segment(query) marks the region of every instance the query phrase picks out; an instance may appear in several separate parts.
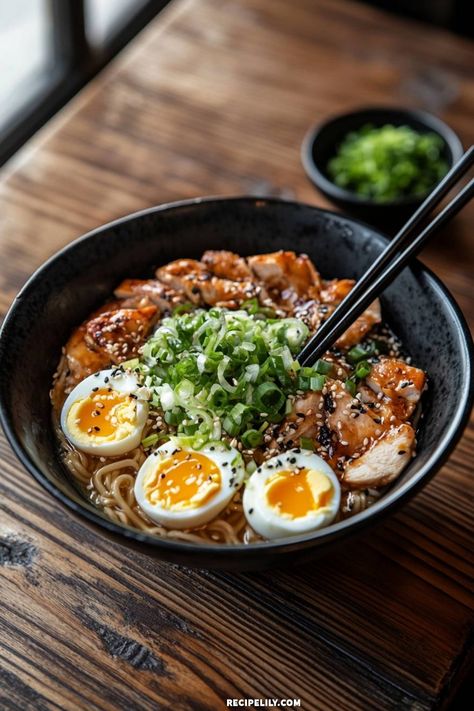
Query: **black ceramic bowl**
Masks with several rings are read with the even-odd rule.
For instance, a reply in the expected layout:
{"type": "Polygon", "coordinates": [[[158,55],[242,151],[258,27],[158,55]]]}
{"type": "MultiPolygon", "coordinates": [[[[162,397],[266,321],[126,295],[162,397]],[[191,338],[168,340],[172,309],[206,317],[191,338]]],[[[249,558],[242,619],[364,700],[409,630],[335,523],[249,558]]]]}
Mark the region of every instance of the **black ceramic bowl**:
{"type": "Polygon", "coordinates": [[[418,455],[388,493],[370,509],[316,533],[276,542],[264,542],[249,546],[201,545],[159,539],[111,522],[78,492],[58,457],[52,427],[48,392],[61,350],[72,329],[109,296],[122,278],[151,275],[153,267],[181,257],[199,257],[205,249],[229,248],[244,255],[286,249],[308,253],[325,277],[358,278],[386,244],[386,238],[368,227],[351,219],[306,205],[269,199],[226,198],[197,200],[162,206],[131,215],[96,230],[69,245],[39,269],[19,293],[6,319],[0,337],[0,415],[5,432],[18,457],[35,479],[68,509],[96,528],[97,535],[107,536],[120,543],[155,557],[192,566],[243,569],[259,568],[310,558],[388,515],[424,485],[447,458],[461,434],[471,407],[471,341],[464,319],[452,297],[435,276],[416,261],[383,295],[384,316],[402,339],[417,365],[428,371],[430,385],[424,405],[424,419],[419,434],[418,455]]]}
{"type": "Polygon", "coordinates": [[[418,110],[405,110],[388,107],[384,108],[367,108],[337,116],[311,129],[307,134],[302,144],[301,157],[306,173],[315,186],[330,200],[350,213],[375,225],[382,225],[390,232],[408,218],[422,202],[423,198],[413,198],[409,197],[383,203],[361,197],[350,191],[337,186],[328,175],[327,168],[328,162],[337,152],[339,146],[348,133],[359,129],[366,124],[372,124],[377,127],[389,124],[397,126],[406,125],[420,133],[433,132],[439,135],[444,143],[444,157],[450,167],[460,158],[463,152],[462,144],[453,130],[438,118],[426,112],[418,110]]]}

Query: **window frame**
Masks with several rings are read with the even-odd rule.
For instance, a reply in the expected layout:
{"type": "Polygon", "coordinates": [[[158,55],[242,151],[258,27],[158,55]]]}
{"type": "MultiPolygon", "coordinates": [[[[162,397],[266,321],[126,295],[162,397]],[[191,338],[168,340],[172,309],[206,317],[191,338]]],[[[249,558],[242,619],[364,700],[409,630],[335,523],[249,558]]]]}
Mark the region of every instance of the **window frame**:
{"type": "Polygon", "coordinates": [[[129,16],[126,22],[119,24],[100,47],[94,47],[88,39],[86,33],[85,0],[47,0],[48,19],[51,24],[53,45],[50,71],[44,73],[32,85],[31,97],[16,110],[2,128],[2,136],[0,142],[0,166],[4,164],[14,153],[91,79],[142,29],[168,4],[169,0],[148,0],[129,16]]]}

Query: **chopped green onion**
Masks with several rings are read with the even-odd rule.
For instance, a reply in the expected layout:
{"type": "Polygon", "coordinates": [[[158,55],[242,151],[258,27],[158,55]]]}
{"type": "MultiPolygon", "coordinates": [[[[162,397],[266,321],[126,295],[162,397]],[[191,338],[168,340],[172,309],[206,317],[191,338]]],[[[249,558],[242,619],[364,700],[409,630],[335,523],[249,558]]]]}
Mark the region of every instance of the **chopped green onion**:
{"type": "Polygon", "coordinates": [[[351,378],[347,378],[344,383],[346,391],[348,392],[354,397],[357,389],[356,384],[351,378]]]}
{"type": "Polygon", "coordinates": [[[148,436],[143,439],[142,439],[141,443],[144,448],[147,448],[157,443],[157,442],[164,436],[156,433],[154,434],[148,435],[148,436]]]}
{"type": "Polygon", "coordinates": [[[318,373],[310,378],[309,382],[310,390],[320,392],[323,388],[325,384],[326,378],[325,376],[318,373]]]}
{"type": "Polygon", "coordinates": [[[234,437],[238,435],[240,431],[240,424],[236,423],[230,416],[225,416],[223,422],[223,427],[226,432],[232,437],[234,437]]]}
{"type": "Polygon", "coordinates": [[[315,449],[315,444],[313,440],[309,438],[305,437],[300,437],[300,442],[301,448],[308,450],[314,451],[315,449]]]}
{"type": "Polygon", "coordinates": [[[314,370],[319,374],[325,375],[330,373],[333,367],[333,364],[327,361],[320,359],[318,360],[317,360],[314,366],[314,370]]]}
{"type": "Polygon", "coordinates": [[[281,390],[272,382],[264,382],[255,389],[254,396],[254,401],[256,405],[261,411],[274,413],[278,411],[287,400],[281,390]]]}
{"type": "Polygon", "coordinates": [[[355,372],[354,374],[356,378],[361,379],[365,378],[370,372],[371,368],[370,364],[366,361],[360,361],[356,367],[355,372]]]}
{"type": "Polygon", "coordinates": [[[220,438],[223,431],[234,438],[253,430],[263,433],[269,424],[280,422],[289,412],[291,405],[289,397],[299,389],[322,388],[323,376],[313,368],[301,369],[294,358],[309,335],[307,327],[296,319],[269,319],[255,298],[245,304],[246,309],[233,311],[218,307],[207,310],[182,308],[180,313],[162,319],[160,325],[143,347],[137,366],[143,384],[151,391],[150,402],[153,407],[163,411],[165,422],[177,429],[175,437],[185,436],[204,442],[220,438]]]}
{"type": "Polygon", "coordinates": [[[187,313],[191,311],[195,308],[193,304],[191,302],[187,302],[176,306],[173,310],[173,316],[178,316],[182,314],[187,313]]]}
{"type": "Polygon", "coordinates": [[[262,433],[257,430],[253,429],[249,429],[241,435],[241,440],[244,446],[248,448],[253,448],[259,446],[263,441],[263,437],[262,433]]]}
{"type": "Polygon", "coordinates": [[[361,345],[356,345],[349,350],[347,354],[347,359],[352,363],[356,363],[361,360],[368,356],[366,349],[361,345]]]}

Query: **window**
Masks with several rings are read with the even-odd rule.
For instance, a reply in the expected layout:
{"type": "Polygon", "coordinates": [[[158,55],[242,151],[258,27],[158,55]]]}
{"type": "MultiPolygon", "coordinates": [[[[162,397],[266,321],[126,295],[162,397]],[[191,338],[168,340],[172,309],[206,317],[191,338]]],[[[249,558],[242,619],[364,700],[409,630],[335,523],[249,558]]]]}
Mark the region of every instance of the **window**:
{"type": "Polygon", "coordinates": [[[97,47],[102,47],[107,43],[107,39],[111,37],[131,19],[146,4],[146,0],[85,0],[85,12],[86,34],[91,44],[97,47]]]}
{"type": "Polygon", "coordinates": [[[40,91],[47,81],[47,72],[52,70],[52,42],[47,20],[48,16],[47,0],[16,0],[12,2],[0,2],[0,43],[1,49],[0,94],[0,131],[8,121],[13,116],[27,103],[30,98],[40,91]],[[28,52],[24,51],[28,46],[28,52]]]}
{"type": "Polygon", "coordinates": [[[0,165],[6,161],[22,144],[87,82],[136,34],[167,4],[167,0],[4,0],[0,5],[0,138],[0,165]]]}

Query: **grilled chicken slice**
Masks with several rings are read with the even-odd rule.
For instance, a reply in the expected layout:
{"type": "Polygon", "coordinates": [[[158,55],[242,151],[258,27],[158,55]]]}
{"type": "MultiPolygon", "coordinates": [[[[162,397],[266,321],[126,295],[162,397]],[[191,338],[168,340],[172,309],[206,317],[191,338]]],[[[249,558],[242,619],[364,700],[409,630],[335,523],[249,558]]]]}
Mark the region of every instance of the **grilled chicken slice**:
{"type": "Polygon", "coordinates": [[[318,272],[307,255],[302,254],[297,256],[293,251],[282,251],[248,257],[247,261],[254,273],[270,292],[271,297],[274,291],[279,292],[284,300],[286,290],[292,292],[299,298],[303,297],[317,299],[321,286],[321,280],[318,272]]]}
{"type": "Polygon", "coordinates": [[[234,281],[247,281],[253,278],[252,273],[244,258],[232,252],[223,250],[208,250],[202,256],[201,261],[210,272],[215,276],[234,281]]]}
{"type": "Polygon", "coordinates": [[[210,306],[219,306],[229,308],[237,308],[245,301],[258,295],[259,291],[258,287],[251,281],[234,281],[217,277],[211,277],[209,280],[197,282],[196,287],[199,291],[202,299],[204,303],[210,306]]]}
{"type": "Polygon", "coordinates": [[[369,411],[364,408],[357,399],[353,398],[345,389],[344,384],[340,381],[334,379],[328,389],[328,393],[324,397],[324,409],[326,413],[326,423],[333,436],[338,456],[350,456],[365,449],[382,434],[383,426],[374,420],[369,411]]]}
{"type": "Polygon", "coordinates": [[[360,457],[349,462],[345,465],[343,480],[345,484],[353,488],[382,487],[394,481],[410,461],[415,444],[415,433],[411,425],[405,423],[385,431],[379,439],[360,457]]]}
{"type": "MultiPolygon", "coordinates": [[[[87,376],[99,370],[110,366],[111,362],[109,354],[90,348],[86,340],[86,329],[88,320],[76,328],[65,345],[64,353],[67,363],[68,372],[67,377],[67,387],[74,385],[87,376]]],[[[120,305],[119,301],[109,302],[98,309],[92,314],[91,319],[97,318],[103,313],[115,311],[120,305]]]]}
{"type": "Polygon", "coordinates": [[[320,427],[322,423],[322,413],[319,406],[322,401],[322,394],[319,392],[309,391],[303,396],[299,397],[294,401],[292,411],[278,429],[276,437],[270,447],[279,449],[284,447],[287,448],[299,444],[300,438],[303,437],[314,439],[318,437],[320,427]]]}
{"type": "Polygon", "coordinates": [[[200,290],[198,285],[202,279],[210,279],[210,275],[206,268],[201,262],[191,259],[179,259],[157,269],[156,274],[158,280],[180,293],[184,294],[188,300],[195,304],[199,304],[201,300],[200,290]]]}
{"type": "Polygon", "coordinates": [[[162,313],[169,311],[178,305],[185,302],[186,298],[184,294],[176,291],[157,280],[125,279],[116,289],[114,293],[117,298],[124,300],[122,304],[123,307],[141,307],[152,304],[156,305],[162,313]]]}
{"type": "Polygon", "coordinates": [[[109,363],[118,364],[136,355],[139,348],[144,342],[156,320],[158,311],[156,306],[152,305],[137,309],[123,308],[103,313],[86,322],[85,327],[84,339],[87,347],[91,350],[102,354],[108,358],[109,363]]]}
{"type": "MultiPolygon", "coordinates": [[[[381,309],[379,300],[377,298],[336,342],[336,346],[342,348],[349,348],[360,342],[370,331],[375,325],[381,322],[381,309]]],[[[325,283],[324,287],[321,291],[321,300],[327,307],[325,319],[334,311],[336,307],[352,289],[355,283],[352,279],[343,279],[341,280],[333,280],[325,283]]]]}
{"type": "Polygon", "coordinates": [[[310,333],[314,333],[319,327],[329,311],[329,306],[321,304],[314,300],[301,300],[295,304],[293,311],[293,316],[301,320],[309,329],[310,333]]]}
{"type": "Polygon", "coordinates": [[[69,385],[74,385],[89,375],[107,367],[111,364],[110,355],[102,351],[93,350],[87,345],[86,338],[86,325],[82,324],[72,334],[65,347],[65,353],[69,373],[67,379],[69,385]]]}
{"type": "Polygon", "coordinates": [[[425,383],[425,375],[422,370],[409,365],[403,361],[394,358],[382,357],[378,363],[373,364],[371,371],[366,380],[368,386],[377,393],[382,393],[393,402],[395,414],[401,419],[407,419],[413,412],[422,394],[425,383]]]}

